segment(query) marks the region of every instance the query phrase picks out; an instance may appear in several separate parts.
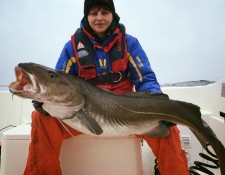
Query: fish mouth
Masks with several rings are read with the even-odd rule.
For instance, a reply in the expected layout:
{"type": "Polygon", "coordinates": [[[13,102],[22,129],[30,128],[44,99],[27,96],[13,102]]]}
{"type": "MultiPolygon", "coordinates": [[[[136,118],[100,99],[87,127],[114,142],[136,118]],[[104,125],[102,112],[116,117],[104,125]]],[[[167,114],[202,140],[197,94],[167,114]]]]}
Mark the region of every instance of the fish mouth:
{"type": "Polygon", "coordinates": [[[9,86],[9,89],[12,94],[15,94],[20,96],[19,94],[24,95],[22,96],[26,97],[29,94],[27,93],[34,93],[40,90],[40,88],[34,75],[31,73],[22,68],[17,66],[15,69],[16,81],[12,82],[9,86]],[[27,95],[23,96],[25,95],[24,94],[28,94],[27,95]]]}

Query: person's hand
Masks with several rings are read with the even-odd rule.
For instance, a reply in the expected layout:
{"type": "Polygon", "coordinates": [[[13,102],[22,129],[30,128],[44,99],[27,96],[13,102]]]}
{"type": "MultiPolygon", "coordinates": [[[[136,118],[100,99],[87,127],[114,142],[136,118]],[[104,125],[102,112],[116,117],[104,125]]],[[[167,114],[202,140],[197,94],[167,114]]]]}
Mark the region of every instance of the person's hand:
{"type": "Polygon", "coordinates": [[[40,102],[33,100],[32,102],[33,106],[35,109],[37,111],[44,115],[49,115],[48,112],[45,111],[42,107],[43,103],[41,102],[40,102]]]}

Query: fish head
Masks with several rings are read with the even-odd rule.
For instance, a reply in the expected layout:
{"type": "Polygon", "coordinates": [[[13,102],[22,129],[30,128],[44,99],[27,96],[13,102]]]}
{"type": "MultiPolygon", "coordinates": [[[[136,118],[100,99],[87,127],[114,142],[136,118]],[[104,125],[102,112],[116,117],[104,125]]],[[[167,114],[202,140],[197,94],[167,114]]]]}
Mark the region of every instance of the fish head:
{"type": "Polygon", "coordinates": [[[54,69],[39,64],[33,63],[19,63],[15,68],[16,81],[12,82],[9,86],[9,89],[11,93],[23,98],[27,98],[35,100],[41,102],[60,105],[61,104],[65,105],[67,103],[68,106],[73,104],[75,99],[76,99],[75,103],[80,103],[83,97],[77,92],[78,87],[71,83],[70,78],[74,78],[74,76],[65,75],[66,73],[54,70],[54,69]]]}

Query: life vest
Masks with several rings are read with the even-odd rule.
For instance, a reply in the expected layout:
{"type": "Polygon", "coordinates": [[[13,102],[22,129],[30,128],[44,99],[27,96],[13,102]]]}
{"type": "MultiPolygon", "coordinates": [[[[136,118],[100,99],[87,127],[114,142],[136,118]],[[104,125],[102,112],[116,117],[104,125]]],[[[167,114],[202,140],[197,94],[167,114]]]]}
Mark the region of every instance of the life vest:
{"type": "Polygon", "coordinates": [[[127,49],[125,28],[122,24],[114,31],[119,34],[117,34],[108,45],[104,46],[97,44],[92,44],[89,38],[94,39],[92,35],[87,31],[83,28],[79,28],[71,38],[72,43],[75,56],[77,58],[78,70],[78,76],[88,81],[93,84],[113,91],[113,90],[118,91],[117,89],[120,87],[120,83],[123,87],[126,86],[124,90],[128,92],[132,91],[133,87],[133,84],[130,79],[127,70],[128,59],[127,54],[127,49]],[[96,57],[95,48],[102,48],[105,52],[109,52],[112,72],[107,72],[97,76],[97,72],[95,62],[96,57]],[[127,81],[125,82],[122,81],[127,81]]]}

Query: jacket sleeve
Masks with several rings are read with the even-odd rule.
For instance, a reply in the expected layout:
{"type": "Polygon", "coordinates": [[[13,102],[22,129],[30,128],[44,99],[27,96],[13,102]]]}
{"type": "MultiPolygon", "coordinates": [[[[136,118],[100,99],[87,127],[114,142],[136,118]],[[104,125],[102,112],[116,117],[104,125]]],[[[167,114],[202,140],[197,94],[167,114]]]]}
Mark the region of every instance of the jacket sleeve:
{"type": "Polygon", "coordinates": [[[128,56],[128,61],[129,59],[128,66],[128,70],[130,74],[131,78],[135,86],[136,91],[147,91],[153,94],[154,93],[161,93],[161,89],[154,72],[151,67],[150,63],[147,56],[145,52],[142,48],[139,42],[136,38],[131,36],[132,35],[127,35],[128,56]]]}
{"type": "Polygon", "coordinates": [[[78,69],[76,57],[75,57],[73,49],[71,40],[67,42],[64,47],[62,51],[55,67],[56,70],[65,72],[72,75],[78,75],[78,69]]]}

